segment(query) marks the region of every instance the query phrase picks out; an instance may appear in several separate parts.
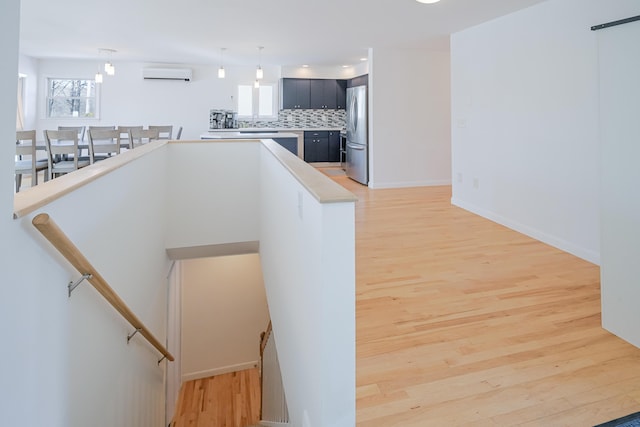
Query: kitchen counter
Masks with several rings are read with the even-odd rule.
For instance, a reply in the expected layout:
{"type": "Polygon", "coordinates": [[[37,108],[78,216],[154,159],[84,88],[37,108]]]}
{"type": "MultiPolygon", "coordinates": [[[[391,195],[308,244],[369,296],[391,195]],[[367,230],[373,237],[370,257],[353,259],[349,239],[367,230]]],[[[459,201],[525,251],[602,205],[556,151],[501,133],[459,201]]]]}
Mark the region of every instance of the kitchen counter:
{"type": "Polygon", "coordinates": [[[252,132],[246,133],[240,132],[236,129],[219,129],[221,130],[211,131],[201,134],[200,138],[203,139],[261,139],[284,138],[298,138],[299,134],[284,132],[275,132],[266,130],[262,130],[259,132],[252,132]]]}
{"type": "Polygon", "coordinates": [[[333,126],[335,127],[324,127],[302,128],[245,128],[223,129],[216,129],[208,131],[213,133],[217,132],[238,132],[251,133],[260,132],[258,133],[267,132],[289,132],[318,131],[339,131],[344,128],[333,126]]]}

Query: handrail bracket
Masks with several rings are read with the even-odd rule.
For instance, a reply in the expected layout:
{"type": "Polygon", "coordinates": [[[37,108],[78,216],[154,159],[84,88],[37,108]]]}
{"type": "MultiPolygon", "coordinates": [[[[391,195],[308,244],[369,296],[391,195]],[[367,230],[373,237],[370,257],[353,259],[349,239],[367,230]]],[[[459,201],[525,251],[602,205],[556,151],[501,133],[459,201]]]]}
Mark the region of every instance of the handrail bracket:
{"type": "Polygon", "coordinates": [[[75,289],[78,286],[85,280],[91,279],[92,275],[88,273],[87,274],[83,274],[80,278],[75,281],[70,281],[68,285],[68,297],[70,298],[72,293],[75,289]]]}
{"type": "Polygon", "coordinates": [[[130,334],[127,335],[127,344],[129,344],[130,340],[139,332],[142,330],[140,328],[136,328],[135,331],[130,334]]]}

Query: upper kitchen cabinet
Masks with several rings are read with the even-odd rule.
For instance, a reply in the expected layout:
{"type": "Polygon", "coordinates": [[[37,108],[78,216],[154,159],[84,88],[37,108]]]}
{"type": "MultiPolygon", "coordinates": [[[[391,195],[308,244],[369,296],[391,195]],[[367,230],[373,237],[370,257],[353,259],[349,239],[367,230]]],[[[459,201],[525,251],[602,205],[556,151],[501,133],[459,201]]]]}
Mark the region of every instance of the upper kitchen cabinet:
{"type": "Polygon", "coordinates": [[[310,81],[307,79],[290,79],[286,78],[282,79],[281,106],[282,109],[306,109],[310,108],[310,81]]]}
{"type": "Polygon", "coordinates": [[[336,80],[337,86],[336,108],[339,110],[345,110],[346,108],[346,96],[347,80],[336,80]]]}
{"type": "Polygon", "coordinates": [[[346,94],[347,80],[321,79],[305,79],[285,78],[282,80],[281,105],[281,109],[340,109],[344,110],[346,106],[346,94]]]}
{"type": "Polygon", "coordinates": [[[313,109],[337,109],[337,80],[319,79],[315,79],[310,81],[310,107],[313,109]]]}

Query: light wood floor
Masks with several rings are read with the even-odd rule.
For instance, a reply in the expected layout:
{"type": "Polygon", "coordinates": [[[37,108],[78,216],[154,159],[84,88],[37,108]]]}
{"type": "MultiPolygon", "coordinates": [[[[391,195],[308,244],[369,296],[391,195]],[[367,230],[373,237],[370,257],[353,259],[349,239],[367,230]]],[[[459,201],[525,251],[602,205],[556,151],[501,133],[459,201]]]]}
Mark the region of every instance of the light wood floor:
{"type": "Polygon", "coordinates": [[[590,426],[640,410],[640,351],[600,328],[599,267],[450,205],[450,187],[370,190],[344,177],[331,177],[359,196],[356,208],[357,333],[357,423],[359,427],[427,426],[590,426]]]}
{"type": "Polygon", "coordinates": [[[258,423],[260,412],[260,382],[258,369],[257,368],[186,382],[182,385],[179,395],[174,420],[170,426],[175,427],[247,427],[258,423]]]}
{"type": "MultiPolygon", "coordinates": [[[[370,190],[344,177],[330,176],[360,197],[356,204],[357,342],[357,427],[530,426],[591,426],[640,410],[640,350],[601,329],[598,267],[450,205],[450,187],[370,190]]],[[[175,426],[221,426],[208,418],[194,421],[193,414],[213,403],[210,385],[188,385],[177,411],[183,418],[175,426]]],[[[216,411],[234,404],[228,399],[216,411]]]]}

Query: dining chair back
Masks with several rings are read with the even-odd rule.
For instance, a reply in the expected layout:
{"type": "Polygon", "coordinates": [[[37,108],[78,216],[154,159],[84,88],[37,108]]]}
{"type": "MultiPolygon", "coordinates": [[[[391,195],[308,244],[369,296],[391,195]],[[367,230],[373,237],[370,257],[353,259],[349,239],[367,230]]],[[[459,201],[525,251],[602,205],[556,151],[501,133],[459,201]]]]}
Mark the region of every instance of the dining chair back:
{"type": "Polygon", "coordinates": [[[96,162],[110,157],[114,155],[120,154],[121,146],[121,142],[120,131],[115,129],[111,130],[97,129],[89,129],[89,160],[91,165],[96,162]]]}
{"type": "MultiPolygon", "coordinates": [[[[31,174],[32,187],[38,184],[38,172],[46,170],[48,167],[46,159],[41,160],[37,160],[36,151],[36,130],[28,130],[26,131],[16,131],[16,148],[15,171],[15,192],[19,192],[22,182],[22,176],[26,174],[31,174]]],[[[48,178],[45,172],[45,181],[48,178]]]]}
{"type": "Polygon", "coordinates": [[[63,130],[59,131],[51,130],[45,130],[44,134],[47,152],[48,168],[48,175],[50,180],[57,176],[68,173],[89,165],[89,160],[79,159],[78,152],[79,144],[77,132],[70,130],[63,130]],[[68,156],[73,154],[73,157],[68,156]]]}
{"type": "Polygon", "coordinates": [[[57,129],[60,130],[72,130],[77,132],[78,134],[78,140],[79,142],[83,142],[85,138],[85,134],[86,128],[85,126],[58,126],[57,129]]]}
{"type": "Polygon", "coordinates": [[[183,128],[181,125],[178,129],[175,140],[180,140],[181,138],[182,133],[183,129],[183,128]]]}
{"type": "Polygon", "coordinates": [[[147,127],[150,130],[157,130],[159,134],[158,139],[172,139],[172,134],[173,126],[169,125],[170,126],[151,126],[151,125],[147,127]]]}
{"type": "Polygon", "coordinates": [[[158,130],[154,129],[132,129],[130,133],[133,148],[150,142],[154,140],[160,139],[158,130]]]}
{"type": "Polygon", "coordinates": [[[117,129],[120,133],[121,143],[121,148],[132,149],[133,145],[131,138],[131,130],[135,129],[142,130],[144,126],[118,126],[117,129]]]}

